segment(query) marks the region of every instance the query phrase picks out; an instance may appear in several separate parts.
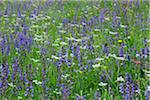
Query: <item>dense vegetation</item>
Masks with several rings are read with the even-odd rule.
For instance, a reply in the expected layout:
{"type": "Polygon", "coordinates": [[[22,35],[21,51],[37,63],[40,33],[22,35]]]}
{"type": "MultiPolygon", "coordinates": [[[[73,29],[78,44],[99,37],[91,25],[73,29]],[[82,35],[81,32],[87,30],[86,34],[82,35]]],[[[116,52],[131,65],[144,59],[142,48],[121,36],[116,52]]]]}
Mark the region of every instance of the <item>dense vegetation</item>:
{"type": "Polygon", "coordinates": [[[42,100],[46,99],[51,100],[125,100],[150,100],[150,69],[149,65],[150,43],[150,32],[149,1],[143,0],[118,0],[113,1],[109,0],[93,0],[89,1],[83,0],[64,0],[55,1],[49,0],[45,1],[39,0],[31,1],[26,0],[22,1],[16,0],[4,1],[6,0],[0,2],[0,74],[0,100],[17,100],[21,99],[26,100],[30,99],[37,100],[42,100]]]}

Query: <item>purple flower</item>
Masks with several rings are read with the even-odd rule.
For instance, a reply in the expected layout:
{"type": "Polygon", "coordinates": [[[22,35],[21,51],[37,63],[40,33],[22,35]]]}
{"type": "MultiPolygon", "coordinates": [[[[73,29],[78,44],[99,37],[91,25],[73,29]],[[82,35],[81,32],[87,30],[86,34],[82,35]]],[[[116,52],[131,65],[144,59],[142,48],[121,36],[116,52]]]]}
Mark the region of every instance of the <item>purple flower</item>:
{"type": "Polygon", "coordinates": [[[76,96],[76,100],[85,100],[85,97],[83,96],[76,96]]]}
{"type": "Polygon", "coordinates": [[[11,79],[12,77],[12,82],[15,83],[16,79],[15,81],[16,77],[16,76],[19,66],[18,59],[15,59],[13,64],[12,67],[12,72],[11,79]]]}
{"type": "Polygon", "coordinates": [[[116,12],[111,13],[113,14],[113,22],[112,23],[114,27],[118,24],[115,23],[117,23],[117,19],[116,12]]]}
{"type": "Polygon", "coordinates": [[[128,53],[126,53],[126,58],[129,62],[130,61],[130,57],[128,53]]]}
{"type": "Polygon", "coordinates": [[[5,92],[8,86],[8,80],[7,80],[9,72],[9,67],[7,62],[5,60],[4,63],[3,62],[1,72],[0,85],[0,89],[1,93],[5,92]]]}
{"type": "Polygon", "coordinates": [[[131,95],[133,96],[135,92],[135,87],[133,83],[131,85],[131,95]]]}
{"type": "Polygon", "coordinates": [[[92,60],[88,60],[88,64],[90,65],[90,69],[94,68],[92,67],[93,65],[93,61],[92,60]]]}
{"type": "Polygon", "coordinates": [[[124,94],[124,90],[125,92],[124,87],[124,83],[120,83],[119,86],[119,91],[123,96],[124,94]]]}
{"type": "Polygon", "coordinates": [[[67,59],[66,62],[69,68],[70,67],[72,66],[72,60],[71,59],[67,59]]]}
{"type": "Polygon", "coordinates": [[[107,10],[106,8],[105,8],[101,10],[99,18],[101,23],[105,21],[105,20],[104,17],[105,19],[105,14],[107,10]]]}
{"type": "Polygon", "coordinates": [[[19,73],[20,79],[21,80],[23,80],[23,74],[21,69],[19,69],[20,75],[19,73]]]}
{"type": "Polygon", "coordinates": [[[119,56],[122,57],[124,57],[124,52],[123,47],[121,47],[119,52],[119,56]]]}
{"type": "Polygon", "coordinates": [[[148,88],[145,92],[145,100],[149,100],[150,98],[150,89],[148,88]]]}
{"type": "Polygon", "coordinates": [[[77,46],[76,50],[76,54],[78,61],[78,66],[81,66],[81,61],[82,63],[80,51],[80,46],[77,46]]]}
{"type": "Polygon", "coordinates": [[[127,73],[126,76],[126,80],[130,82],[132,82],[132,76],[131,75],[127,73]]]}
{"type": "Polygon", "coordinates": [[[138,9],[140,6],[140,0],[136,0],[138,1],[135,1],[135,5],[138,9]]]}
{"type": "Polygon", "coordinates": [[[129,6],[131,10],[132,9],[133,1],[134,0],[130,0],[129,2],[129,6]]]}
{"type": "Polygon", "coordinates": [[[27,8],[26,3],[24,3],[23,6],[23,7],[24,12],[27,8]]]}
{"type": "Polygon", "coordinates": [[[18,17],[21,18],[23,16],[21,16],[20,5],[18,8],[18,17]]]}
{"type": "Polygon", "coordinates": [[[6,54],[8,57],[10,50],[10,45],[9,42],[6,48],[6,54]]]}
{"type": "Polygon", "coordinates": [[[68,87],[66,86],[62,87],[63,89],[62,90],[62,94],[64,99],[67,99],[70,94],[70,91],[68,87]]]}
{"type": "Polygon", "coordinates": [[[45,48],[41,48],[41,54],[44,55],[47,53],[47,49],[45,48]]]}
{"type": "Polygon", "coordinates": [[[107,56],[109,53],[109,49],[106,43],[104,46],[103,44],[103,51],[107,56]]]}
{"type": "Polygon", "coordinates": [[[95,93],[95,99],[98,98],[96,99],[100,100],[101,95],[100,94],[97,90],[95,93]]]}
{"type": "MultiPolygon", "coordinates": [[[[128,98],[130,98],[130,82],[128,81],[126,81],[126,85],[125,92],[126,93],[125,97],[128,98]]],[[[127,99],[127,100],[128,100],[129,99],[127,99]]]]}

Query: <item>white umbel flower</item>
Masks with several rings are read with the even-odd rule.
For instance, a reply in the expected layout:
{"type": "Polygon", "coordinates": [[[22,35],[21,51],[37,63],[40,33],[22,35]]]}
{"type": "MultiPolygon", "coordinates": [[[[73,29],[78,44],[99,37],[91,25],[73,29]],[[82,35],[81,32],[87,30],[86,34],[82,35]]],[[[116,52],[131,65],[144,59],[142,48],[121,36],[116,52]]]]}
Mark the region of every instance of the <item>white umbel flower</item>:
{"type": "Polygon", "coordinates": [[[101,86],[107,86],[107,83],[100,82],[98,85],[101,86]]]}

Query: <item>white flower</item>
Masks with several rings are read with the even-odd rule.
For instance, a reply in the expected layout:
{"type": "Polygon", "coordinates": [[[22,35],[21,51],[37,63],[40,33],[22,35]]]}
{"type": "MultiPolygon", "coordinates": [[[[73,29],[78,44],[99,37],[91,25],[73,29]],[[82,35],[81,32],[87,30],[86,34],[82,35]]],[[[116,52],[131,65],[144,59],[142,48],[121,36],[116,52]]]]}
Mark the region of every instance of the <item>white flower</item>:
{"type": "Polygon", "coordinates": [[[53,91],[53,93],[58,94],[58,95],[62,93],[61,92],[53,91]]]}
{"type": "Polygon", "coordinates": [[[17,86],[12,83],[8,83],[9,86],[14,88],[15,87],[17,86]]]}
{"type": "Polygon", "coordinates": [[[75,38],[71,37],[69,38],[67,39],[69,40],[75,40],[75,38]]]}
{"type": "Polygon", "coordinates": [[[87,37],[83,37],[80,39],[84,40],[88,40],[90,38],[87,37]]]}
{"type": "Polygon", "coordinates": [[[38,38],[42,38],[44,36],[35,34],[35,37],[38,38]]]}
{"type": "Polygon", "coordinates": [[[140,93],[140,89],[134,91],[137,93],[140,93]]]}
{"type": "Polygon", "coordinates": [[[142,70],[147,74],[150,74],[150,71],[146,70],[142,70]]]}
{"type": "Polygon", "coordinates": [[[22,99],[21,95],[20,97],[19,95],[18,98],[19,100],[22,99]]]}
{"type": "Polygon", "coordinates": [[[33,80],[34,83],[38,85],[41,85],[43,83],[37,80],[33,80]]]}
{"type": "Polygon", "coordinates": [[[71,53],[70,56],[73,57],[75,56],[71,53]]]}
{"type": "Polygon", "coordinates": [[[97,64],[93,65],[93,68],[97,68],[100,67],[100,64],[97,64]]]}
{"type": "Polygon", "coordinates": [[[59,30],[60,33],[65,33],[67,32],[63,30],[59,30]]]}
{"type": "Polygon", "coordinates": [[[80,48],[85,50],[86,48],[86,46],[82,46],[84,47],[80,46],[80,48]]]}
{"type": "Polygon", "coordinates": [[[103,18],[108,21],[111,19],[108,17],[103,18]]]}
{"type": "Polygon", "coordinates": [[[118,60],[125,60],[125,58],[123,57],[114,57],[118,60]]]}
{"type": "Polygon", "coordinates": [[[94,37],[98,37],[98,35],[97,34],[93,34],[94,37]]]}
{"type": "Polygon", "coordinates": [[[118,60],[125,60],[125,58],[123,57],[118,57],[114,54],[110,54],[107,56],[112,57],[113,57],[118,60]]]}
{"type": "Polygon", "coordinates": [[[68,24],[73,27],[75,26],[78,27],[80,26],[77,24],[68,24]]]}
{"type": "Polygon", "coordinates": [[[120,25],[120,27],[124,28],[128,27],[125,25],[120,25]]]}
{"type": "Polygon", "coordinates": [[[96,58],[96,61],[100,61],[104,60],[104,58],[96,58]]]}
{"type": "Polygon", "coordinates": [[[51,22],[55,23],[57,21],[54,20],[51,22]]]}
{"type": "Polygon", "coordinates": [[[32,61],[37,63],[37,62],[41,61],[37,59],[37,60],[33,58],[31,58],[32,61]]]}
{"type": "Polygon", "coordinates": [[[60,42],[61,45],[67,45],[67,43],[65,42],[60,42]]]}
{"type": "Polygon", "coordinates": [[[52,55],[52,58],[59,60],[61,58],[53,55],[52,55]]]}
{"type": "Polygon", "coordinates": [[[147,41],[149,44],[150,40],[150,39],[148,39],[147,41]]]}
{"type": "Polygon", "coordinates": [[[107,83],[100,82],[98,85],[101,86],[107,86],[107,83]]]}
{"type": "Polygon", "coordinates": [[[148,73],[146,73],[146,75],[149,79],[150,78],[150,74],[148,73]]]}
{"type": "Polygon", "coordinates": [[[114,54],[110,54],[107,56],[116,58],[116,55],[114,54]]]}
{"type": "Polygon", "coordinates": [[[136,57],[139,57],[140,55],[141,54],[136,54],[136,57]]]}
{"type": "Polygon", "coordinates": [[[59,46],[59,44],[52,44],[52,46],[59,46]]]}
{"type": "Polygon", "coordinates": [[[61,26],[57,26],[58,29],[61,29],[63,27],[61,26]]]}
{"type": "Polygon", "coordinates": [[[120,19],[122,18],[118,16],[115,18],[120,19]]]}
{"type": "Polygon", "coordinates": [[[80,39],[74,39],[78,42],[83,41],[80,39]]]}
{"type": "Polygon", "coordinates": [[[99,32],[100,32],[100,29],[94,29],[94,31],[99,32]]]}
{"type": "Polygon", "coordinates": [[[130,39],[132,37],[129,36],[126,38],[130,39]]]}
{"type": "Polygon", "coordinates": [[[124,78],[121,76],[116,78],[118,79],[115,81],[120,82],[124,82],[124,78]]]}
{"type": "Polygon", "coordinates": [[[147,90],[150,91],[150,86],[149,87],[148,85],[147,90]]]}
{"type": "Polygon", "coordinates": [[[16,14],[12,14],[13,17],[16,17],[16,14]]]}
{"type": "Polygon", "coordinates": [[[109,34],[115,35],[119,33],[116,32],[113,32],[109,31],[109,34]]]}

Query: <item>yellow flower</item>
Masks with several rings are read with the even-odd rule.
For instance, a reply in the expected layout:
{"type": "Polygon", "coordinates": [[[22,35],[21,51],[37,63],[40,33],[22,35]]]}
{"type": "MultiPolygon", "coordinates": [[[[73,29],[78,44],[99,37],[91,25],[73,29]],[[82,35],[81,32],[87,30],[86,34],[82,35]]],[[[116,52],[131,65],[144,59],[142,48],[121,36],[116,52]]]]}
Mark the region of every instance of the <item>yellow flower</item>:
{"type": "Polygon", "coordinates": [[[124,42],[122,40],[118,40],[119,44],[120,43],[124,42]]]}
{"type": "Polygon", "coordinates": [[[78,72],[81,74],[84,72],[80,71],[78,72]]]}

